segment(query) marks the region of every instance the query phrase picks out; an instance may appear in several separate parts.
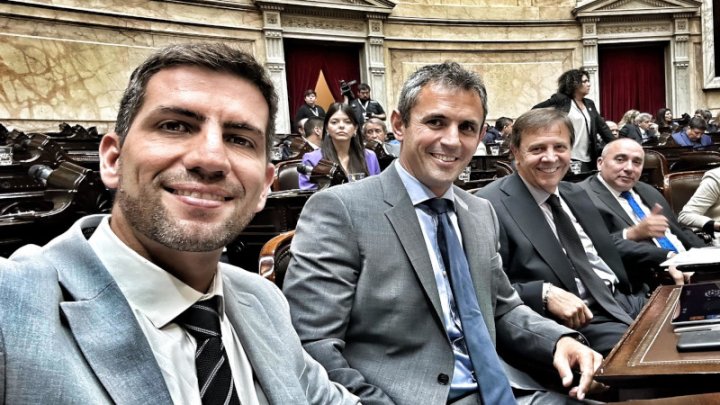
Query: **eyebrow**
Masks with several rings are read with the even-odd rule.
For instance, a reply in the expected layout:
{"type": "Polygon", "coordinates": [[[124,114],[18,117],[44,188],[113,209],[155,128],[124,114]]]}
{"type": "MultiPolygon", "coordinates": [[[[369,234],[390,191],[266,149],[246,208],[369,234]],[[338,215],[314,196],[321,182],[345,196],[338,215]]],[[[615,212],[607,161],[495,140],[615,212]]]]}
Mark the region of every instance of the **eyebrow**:
{"type": "MultiPolygon", "coordinates": [[[[168,106],[160,106],[157,110],[164,113],[169,113],[184,116],[199,122],[203,122],[207,121],[207,117],[204,115],[195,111],[180,107],[168,106]]],[[[249,130],[258,134],[259,135],[264,135],[264,131],[250,124],[243,122],[229,121],[227,122],[223,122],[223,128],[228,129],[249,130]]]]}

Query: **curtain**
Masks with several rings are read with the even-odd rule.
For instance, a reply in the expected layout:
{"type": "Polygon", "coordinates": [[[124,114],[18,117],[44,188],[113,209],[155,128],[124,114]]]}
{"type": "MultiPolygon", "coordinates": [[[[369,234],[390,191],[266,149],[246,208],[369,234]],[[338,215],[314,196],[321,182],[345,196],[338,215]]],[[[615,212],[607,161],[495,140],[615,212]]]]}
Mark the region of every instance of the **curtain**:
{"type": "MultiPolygon", "coordinates": [[[[599,62],[600,72],[599,77],[601,112],[605,119],[618,122],[627,110],[634,109],[654,115],[658,109],[666,106],[665,69],[665,47],[669,45],[665,43],[615,47],[599,47],[599,62]]],[[[673,112],[679,116],[683,112],[673,112]]]]}
{"type": "Polygon", "coordinates": [[[331,93],[337,101],[342,101],[339,85],[340,80],[350,81],[355,80],[360,81],[360,71],[359,60],[360,44],[337,44],[287,39],[285,43],[286,74],[288,86],[288,96],[291,116],[289,120],[293,120],[300,106],[304,103],[304,92],[308,89],[315,89],[321,69],[330,88],[331,93]]]}

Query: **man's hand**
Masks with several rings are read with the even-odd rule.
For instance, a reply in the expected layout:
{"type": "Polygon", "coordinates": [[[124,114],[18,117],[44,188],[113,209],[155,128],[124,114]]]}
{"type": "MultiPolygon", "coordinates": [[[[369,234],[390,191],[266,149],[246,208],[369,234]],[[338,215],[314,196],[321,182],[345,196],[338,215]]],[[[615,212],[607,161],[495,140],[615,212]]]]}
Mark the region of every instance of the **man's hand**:
{"type": "Polygon", "coordinates": [[[628,239],[637,241],[664,236],[665,232],[668,227],[668,221],[666,217],[661,214],[663,207],[656,203],[650,214],[637,224],[629,228],[626,235],[628,239]]]}
{"type": "Polygon", "coordinates": [[[557,343],[553,360],[553,365],[556,369],[561,377],[563,386],[569,388],[573,380],[572,368],[579,369],[581,376],[578,386],[570,388],[569,395],[580,400],[584,399],[593,382],[593,378],[595,373],[602,363],[602,356],[598,353],[571,337],[562,337],[557,343]]]}
{"type": "Polygon", "coordinates": [[[547,311],[549,312],[564,325],[573,329],[577,329],[589,323],[593,316],[590,310],[580,298],[573,294],[555,286],[551,286],[547,296],[547,311]]]}

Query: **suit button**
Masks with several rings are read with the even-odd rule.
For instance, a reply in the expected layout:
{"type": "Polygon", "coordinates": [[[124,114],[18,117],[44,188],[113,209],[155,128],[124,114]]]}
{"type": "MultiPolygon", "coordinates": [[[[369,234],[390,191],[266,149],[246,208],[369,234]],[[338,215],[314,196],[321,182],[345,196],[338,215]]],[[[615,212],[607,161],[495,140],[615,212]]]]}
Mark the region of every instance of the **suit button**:
{"type": "Polygon", "coordinates": [[[437,380],[441,385],[447,385],[449,382],[449,376],[446,374],[442,373],[438,375],[437,380]]]}

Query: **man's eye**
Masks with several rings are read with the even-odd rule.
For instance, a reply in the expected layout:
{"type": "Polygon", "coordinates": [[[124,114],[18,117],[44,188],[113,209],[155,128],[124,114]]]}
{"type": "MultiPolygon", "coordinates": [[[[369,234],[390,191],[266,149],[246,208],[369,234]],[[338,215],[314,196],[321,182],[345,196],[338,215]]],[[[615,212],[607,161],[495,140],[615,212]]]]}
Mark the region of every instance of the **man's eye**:
{"type": "Polygon", "coordinates": [[[477,132],[476,130],[476,126],[470,123],[465,123],[467,124],[461,124],[460,126],[460,130],[464,132],[469,132],[473,133],[477,132]]]}
{"type": "Polygon", "coordinates": [[[427,121],[426,124],[433,127],[437,127],[442,126],[442,121],[439,119],[431,119],[427,121]]]}
{"type": "Polygon", "coordinates": [[[246,137],[244,136],[234,136],[230,135],[226,137],[228,141],[239,146],[249,147],[252,148],[255,146],[254,142],[253,142],[246,137]]]}
{"type": "Polygon", "coordinates": [[[160,128],[163,130],[171,132],[189,132],[189,127],[184,124],[180,122],[174,121],[168,121],[160,124],[160,128]]]}

